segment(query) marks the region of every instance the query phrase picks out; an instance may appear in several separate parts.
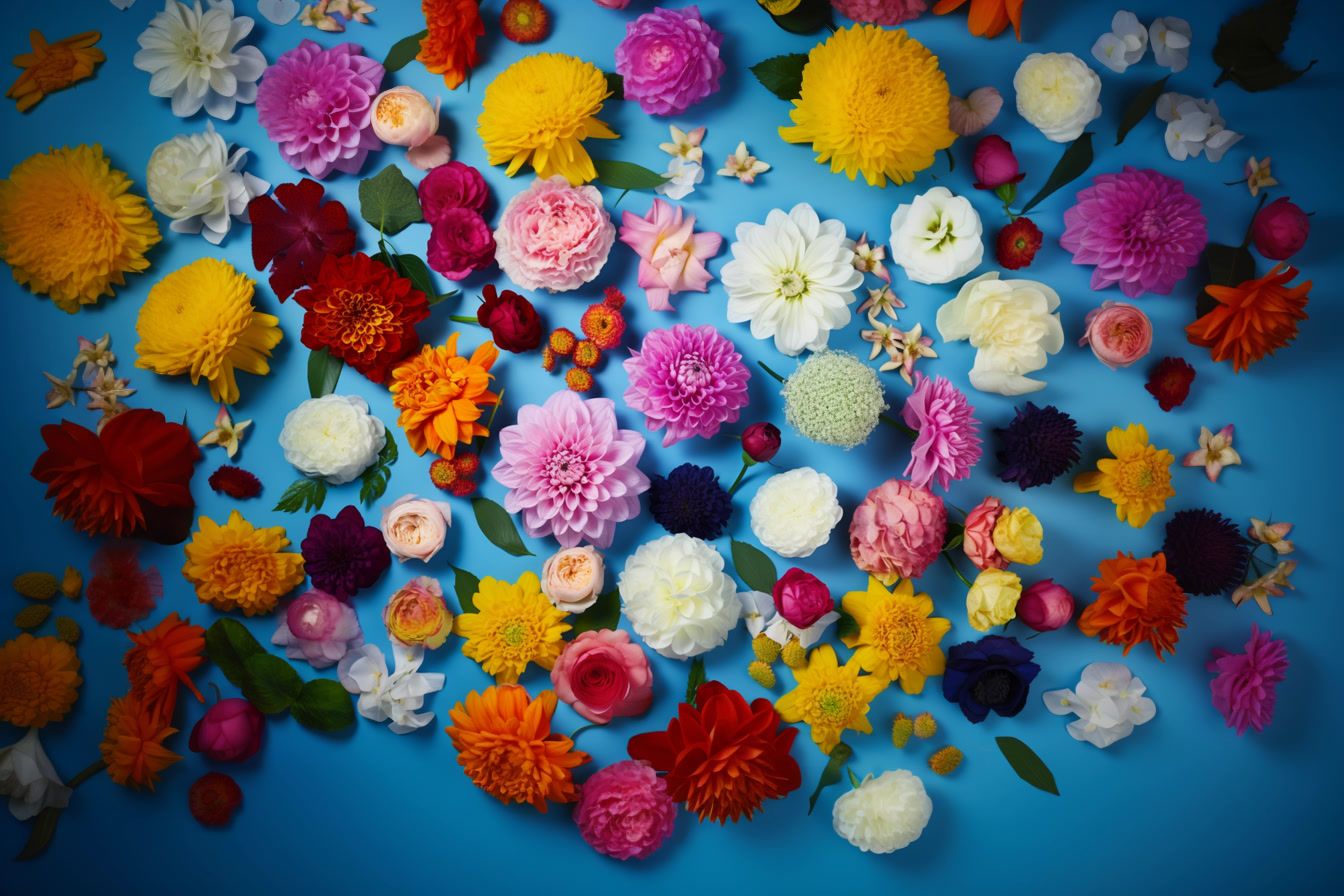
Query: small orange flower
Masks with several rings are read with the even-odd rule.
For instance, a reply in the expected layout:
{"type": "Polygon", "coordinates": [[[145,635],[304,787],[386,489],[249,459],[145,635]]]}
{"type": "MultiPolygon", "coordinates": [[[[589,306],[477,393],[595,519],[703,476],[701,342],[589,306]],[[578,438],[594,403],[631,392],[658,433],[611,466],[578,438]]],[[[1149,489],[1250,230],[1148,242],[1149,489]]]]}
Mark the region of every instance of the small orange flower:
{"type": "Polygon", "coordinates": [[[431,451],[445,458],[452,459],[459,445],[467,445],[477,436],[489,436],[489,429],[479,421],[483,414],[482,407],[497,404],[499,396],[487,389],[492,376],[489,370],[499,355],[493,342],[484,343],[468,358],[457,354],[458,333],[453,333],[443,346],[426,346],[393,369],[390,388],[395,406],[401,410],[398,422],[405,432],[412,450],[418,455],[431,451]]]}
{"type": "Polygon", "coordinates": [[[16,100],[18,112],[26,112],[49,94],[68,87],[91,76],[97,66],[106,59],[105,54],[94,46],[102,37],[98,31],[83,32],[51,43],[37,30],[31,30],[29,36],[32,52],[18,55],[13,60],[14,65],[24,70],[5,95],[16,100]]]}
{"type": "Polygon", "coordinates": [[[1235,287],[1208,285],[1205,292],[1219,304],[1185,329],[1191,344],[1209,348],[1214,362],[1231,360],[1236,372],[1247,369],[1249,365],[1288,345],[1298,334],[1298,321],[1308,318],[1305,309],[1313,281],[1307,281],[1289,289],[1286,284],[1298,276],[1297,268],[1279,264],[1263,278],[1247,281],[1235,287]]]}
{"type": "Polygon", "coordinates": [[[37,637],[24,633],[0,646],[0,720],[20,728],[39,728],[64,718],[75,702],[82,679],[79,673],[80,661],[73,647],[64,641],[54,637],[37,637]]]}
{"type": "Polygon", "coordinates": [[[1150,643],[1159,659],[1163,659],[1163,652],[1174,653],[1180,629],[1185,627],[1187,597],[1173,575],[1168,572],[1165,555],[1159,552],[1151,557],[1138,559],[1122,553],[1099,564],[1099,577],[1093,578],[1091,588],[1098,596],[1097,600],[1084,609],[1078,621],[1079,628],[1088,636],[1096,636],[1105,643],[1124,645],[1125,655],[1136,645],[1145,641],[1150,643]]]}
{"type": "Polygon", "coordinates": [[[148,711],[165,720],[172,720],[179,684],[186,686],[201,703],[205,700],[188,675],[204,662],[205,629],[182,619],[174,611],[151,629],[138,633],[127,633],[135,645],[126,652],[123,659],[132,687],[132,693],[148,711]]]}
{"type": "Polygon", "coordinates": [[[478,38],[486,33],[479,9],[479,0],[422,0],[422,11],[426,19],[427,34],[422,40],[417,58],[431,73],[442,74],[446,87],[454,89],[464,82],[471,70],[479,61],[480,55],[476,45],[478,38]]]}
{"type": "Polygon", "coordinates": [[[135,693],[112,700],[109,707],[104,738],[100,746],[100,753],[112,780],[119,785],[153,790],[160,773],[183,757],[163,746],[163,741],[177,731],[165,719],[147,708],[135,693]]]}
{"type": "MultiPolygon", "coordinates": [[[[972,35],[991,39],[1000,33],[1011,23],[1014,29],[1017,40],[1021,42],[1021,17],[1025,0],[970,0],[971,6],[968,17],[968,29],[972,35]]],[[[966,4],[967,0],[939,0],[932,10],[935,14],[942,15],[956,10],[966,4]]]]}

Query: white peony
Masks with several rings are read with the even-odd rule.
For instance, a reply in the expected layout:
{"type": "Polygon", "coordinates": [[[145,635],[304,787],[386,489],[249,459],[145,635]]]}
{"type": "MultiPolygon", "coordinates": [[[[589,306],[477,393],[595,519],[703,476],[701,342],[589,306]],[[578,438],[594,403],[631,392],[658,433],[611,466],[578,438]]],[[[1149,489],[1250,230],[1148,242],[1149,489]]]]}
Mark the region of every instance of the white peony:
{"type": "Polygon", "coordinates": [[[865,852],[885,854],[904,848],[919,838],[931,817],[932,804],[920,779],[905,770],[893,770],[876,777],[867,775],[858,787],[840,796],[834,804],[832,813],[834,830],[852,845],[865,852]]]}
{"type": "Polygon", "coordinates": [[[1050,141],[1069,142],[1079,137],[1088,123],[1100,116],[1101,106],[1098,100],[1102,84],[1098,75],[1073,53],[1032,53],[1021,63],[1014,77],[1018,113],[1027,121],[1038,128],[1050,141]]]}
{"type": "Polygon", "coordinates": [[[890,222],[891,232],[892,260],[903,267],[910,280],[927,284],[943,284],[966,275],[979,265],[983,257],[982,224],[978,214],[967,199],[954,195],[946,187],[935,187],[915,197],[911,203],[899,205],[890,222]]]}
{"type": "Polygon", "coordinates": [[[1030,280],[999,280],[999,272],[989,272],[965,283],[955,298],[942,306],[937,313],[936,324],[943,341],[968,340],[978,351],[968,379],[976,389],[1008,396],[1024,394],[1044,388],[1045,382],[1024,376],[1045,367],[1049,355],[1059,352],[1065,341],[1058,311],[1060,299],[1054,290],[1042,283],[1030,280]]]}
{"type": "Polygon", "coordinates": [[[797,639],[804,650],[810,649],[823,637],[830,626],[839,620],[840,614],[835,611],[827,612],[808,628],[800,628],[792,624],[778,612],[772,595],[757,591],[739,592],[738,597],[741,607],[741,617],[752,639],[763,633],[782,647],[791,639],[797,639]]]}
{"type": "Polygon", "coordinates": [[[651,648],[666,658],[685,660],[706,652],[724,643],[739,619],[740,609],[733,580],[725,574],[723,557],[708,542],[683,534],[663,536],[640,546],[627,560],[618,582],[624,612],[632,627],[651,648]]]}
{"type": "Polygon", "coordinates": [[[191,5],[175,0],[165,0],[164,10],[155,15],[137,41],[141,48],[133,58],[135,67],[152,75],[149,88],[150,95],[170,98],[173,114],[187,118],[204,107],[208,114],[219,119],[231,119],[238,103],[250,104],[255,102],[258,80],[267,67],[266,59],[255,46],[235,46],[252,31],[254,20],[245,16],[235,17],[232,0],[208,0],[204,10],[198,0],[191,5]]]}
{"type": "Polygon", "coordinates": [[[435,714],[416,712],[423,707],[425,697],[442,689],[446,678],[442,673],[422,673],[418,671],[424,656],[424,646],[394,646],[394,669],[389,675],[383,654],[377,646],[365,644],[350,651],[338,664],[339,680],[349,693],[358,695],[357,708],[361,715],[375,722],[390,721],[389,728],[394,734],[405,734],[422,728],[433,720],[435,714]]]}
{"type": "Polygon", "coordinates": [[[37,728],[30,728],[19,741],[0,750],[0,795],[9,797],[8,809],[16,819],[22,821],[34,817],[48,807],[62,808],[67,807],[72,790],[64,785],[42,747],[37,728]]]}
{"type": "Polygon", "coordinates": [[[376,461],[386,442],[385,427],[381,420],[371,415],[365,399],[355,396],[328,395],[304,401],[286,416],[279,439],[286,460],[306,476],[323,479],[334,485],[348,483],[357,477],[376,461]]]}
{"type": "Polygon", "coordinates": [[[249,150],[241,147],[230,154],[227,144],[208,121],[206,131],[199,134],[180,135],[159,145],[151,155],[147,168],[147,192],[156,209],[172,220],[171,230],[182,233],[202,233],[207,241],[217,246],[229,231],[233,218],[247,223],[247,206],[251,199],[266,192],[269,186],[267,182],[240,170],[249,150]]]}
{"type": "Polygon", "coordinates": [[[750,521],[753,534],[762,544],[782,557],[795,558],[808,556],[829,541],[831,533],[842,517],[843,511],[837,497],[837,486],[830,477],[809,467],[802,467],[772,476],[759,487],[750,504],[750,521]]]}
{"type": "Polygon", "coordinates": [[[857,300],[854,291],[863,283],[863,274],[852,266],[855,242],[847,238],[843,223],[833,219],[822,221],[810,204],[800,203],[787,213],[779,209],[770,211],[764,224],[745,222],[738,225],[731,251],[734,258],[723,266],[720,277],[728,294],[727,318],[732,323],[750,322],[751,336],[760,339],[774,339],[777,350],[794,357],[805,350],[817,351],[826,347],[831,330],[843,327],[852,319],[849,306],[857,300]]]}
{"type": "Polygon", "coordinates": [[[1146,686],[1123,664],[1098,662],[1085,667],[1076,691],[1065,689],[1046,692],[1041,696],[1048,710],[1055,715],[1073,714],[1078,717],[1066,727],[1074,739],[1087,742],[1103,749],[1131,734],[1136,726],[1144,724],[1155,716],[1156,708],[1153,701],[1145,696],[1146,686]]]}

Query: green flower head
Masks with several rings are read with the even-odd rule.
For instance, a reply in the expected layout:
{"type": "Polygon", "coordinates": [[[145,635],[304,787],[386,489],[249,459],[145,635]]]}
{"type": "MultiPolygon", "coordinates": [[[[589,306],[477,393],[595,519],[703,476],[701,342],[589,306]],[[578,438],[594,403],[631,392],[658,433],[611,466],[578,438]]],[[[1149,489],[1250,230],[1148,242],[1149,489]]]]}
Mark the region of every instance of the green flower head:
{"type": "Polygon", "coordinates": [[[882,386],[874,370],[854,355],[844,351],[823,351],[812,355],[786,380],[782,392],[785,402],[786,419],[801,435],[820,443],[849,449],[865,442],[877,425],[887,406],[882,386]]]}

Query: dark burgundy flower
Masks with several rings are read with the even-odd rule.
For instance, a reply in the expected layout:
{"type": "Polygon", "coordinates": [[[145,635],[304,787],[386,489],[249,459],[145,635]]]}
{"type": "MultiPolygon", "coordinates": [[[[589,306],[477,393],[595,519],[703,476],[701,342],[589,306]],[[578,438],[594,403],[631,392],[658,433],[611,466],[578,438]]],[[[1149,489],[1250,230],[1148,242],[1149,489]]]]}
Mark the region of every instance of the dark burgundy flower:
{"type": "Polygon", "coordinates": [[[87,600],[91,616],[101,624],[113,628],[125,628],[151,614],[163,592],[162,576],[155,567],[142,568],[138,561],[138,548],[132,543],[114,543],[103,547],[94,555],[91,565],[92,576],[86,589],[87,600]]]}
{"type": "Polygon", "coordinates": [[[437,224],[447,210],[463,208],[482,213],[488,198],[488,188],[480,172],[475,168],[458,161],[451,161],[429,171],[421,181],[418,188],[418,196],[424,218],[430,225],[437,224]]]}
{"type": "Polygon", "coordinates": [[[209,772],[192,784],[188,793],[188,806],[191,814],[201,825],[209,827],[218,827],[227,824],[242,802],[242,791],[234,779],[225,774],[217,772],[209,772]]]}
{"type": "Polygon", "coordinates": [[[1155,397],[1163,411],[1170,411],[1183,403],[1188,397],[1191,385],[1196,375],[1194,368],[1181,358],[1165,357],[1153,369],[1145,387],[1147,391],[1155,397]]]}
{"type": "Polygon", "coordinates": [[[768,422],[760,422],[750,425],[743,433],[742,438],[743,452],[755,462],[767,462],[775,456],[781,446],[781,433],[777,426],[768,422]]]}
{"type": "Polygon", "coordinates": [[[494,285],[488,283],[482,290],[482,301],[477,313],[477,321],[490,331],[495,344],[501,349],[515,353],[531,351],[539,347],[543,338],[543,330],[541,320],[533,305],[521,295],[510,290],[497,291],[494,285]]]}
{"type": "Polygon", "coordinates": [[[324,258],[329,255],[342,256],[354,251],[355,239],[345,207],[337,200],[324,201],[325,191],[318,182],[306,178],[297,184],[281,184],[269,195],[258,196],[249,202],[248,211],[251,224],[253,260],[258,271],[271,267],[270,286],[282,302],[298,289],[315,281],[324,258]]]}
{"type": "Polygon", "coordinates": [[[347,601],[359,590],[373,584],[390,565],[390,553],[380,528],[366,526],[358,508],[347,505],[334,518],[323,514],[314,515],[301,546],[306,569],[314,587],[347,601]]]}
{"type": "Polygon", "coordinates": [[[239,467],[225,464],[215,471],[208,479],[208,483],[213,490],[237,500],[243,500],[255,497],[261,493],[261,482],[255,475],[239,467]]]}
{"type": "Polygon", "coordinates": [[[1033,662],[1034,654],[1013,638],[991,635],[972,642],[966,642],[952,646],[948,651],[943,683],[944,696],[950,702],[958,704],[966,718],[973,723],[983,722],[991,710],[1004,717],[1016,716],[1024,708],[1031,683],[1040,671],[1040,666],[1033,662]]]}
{"type": "Polygon", "coordinates": [[[429,266],[450,280],[462,280],[472,273],[489,267],[494,262],[496,246],[492,230],[479,212],[466,208],[450,208],[441,212],[439,218],[433,223],[428,243],[426,259],[429,266]]]}
{"type": "Polygon", "coordinates": [[[1070,469],[1079,459],[1079,444],[1081,433],[1072,417],[1051,405],[1041,408],[1029,401],[1016,409],[1016,415],[1007,426],[994,430],[998,443],[997,458],[1001,466],[999,477],[1004,482],[1017,483],[1022,490],[1050,483],[1070,469]]]}
{"type": "Polygon", "coordinates": [[[773,588],[772,595],[776,609],[784,619],[796,628],[807,629],[834,610],[834,601],[827,586],[814,575],[796,567],[788,569],[778,580],[773,588]]]}

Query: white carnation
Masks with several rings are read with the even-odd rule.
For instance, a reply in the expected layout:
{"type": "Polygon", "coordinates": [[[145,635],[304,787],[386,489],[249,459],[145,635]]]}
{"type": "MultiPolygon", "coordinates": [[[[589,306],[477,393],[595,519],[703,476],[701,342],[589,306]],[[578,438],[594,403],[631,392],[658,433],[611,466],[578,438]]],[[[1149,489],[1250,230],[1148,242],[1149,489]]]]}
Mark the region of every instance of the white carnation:
{"type": "Polygon", "coordinates": [[[978,351],[969,376],[971,384],[978,390],[1012,396],[1044,389],[1045,382],[1024,376],[1044,367],[1050,355],[1062,350],[1064,339],[1058,308],[1060,303],[1059,295],[1044,283],[1028,280],[999,280],[999,272],[989,272],[964,284],[956,297],[941,307],[937,314],[936,325],[944,342],[967,339],[978,351]]]}
{"type": "Polygon", "coordinates": [[[230,153],[226,142],[214,129],[212,123],[207,122],[206,132],[198,134],[180,135],[158,146],[151,155],[147,168],[147,192],[156,209],[172,220],[171,230],[182,233],[202,233],[207,241],[217,246],[229,231],[233,219],[247,222],[247,206],[251,199],[265,192],[269,186],[267,182],[240,170],[249,150],[241,147],[230,153]]]}
{"type": "Polygon", "coordinates": [[[833,825],[837,834],[862,851],[883,854],[902,849],[920,837],[931,816],[932,804],[920,779],[905,770],[893,770],[876,777],[868,774],[859,786],[838,798],[833,807],[833,825]]]}
{"type": "Polygon", "coordinates": [[[1021,63],[1014,77],[1018,113],[1027,121],[1038,128],[1050,141],[1069,142],[1079,137],[1088,123],[1100,116],[1101,106],[1098,100],[1102,84],[1098,75],[1078,57],[1071,53],[1032,53],[1021,63]]]}
{"type": "Polygon", "coordinates": [[[837,486],[830,477],[809,467],[802,467],[772,476],[759,487],[750,504],[750,521],[753,534],[762,544],[782,557],[795,558],[809,556],[829,540],[832,531],[842,517],[843,511],[837,497],[837,486]]]}
{"type": "Polygon", "coordinates": [[[352,481],[376,461],[386,442],[385,428],[381,420],[371,415],[365,399],[355,396],[328,395],[304,401],[286,416],[279,439],[286,460],[307,476],[323,479],[332,484],[339,485],[352,481]]]}
{"type": "Polygon", "coordinates": [[[138,39],[140,49],[132,59],[135,67],[152,75],[149,86],[150,95],[170,98],[173,114],[187,118],[204,107],[209,115],[219,119],[229,119],[234,115],[237,104],[255,103],[258,81],[267,67],[261,51],[252,46],[236,46],[253,30],[254,20],[246,16],[235,17],[232,0],[208,0],[205,9],[198,0],[191,5],[175,0],[165,0],[163,11],[155,15],[138,39]]]}
{"type": "Polygon", "coordinates": [[[712,546],[701,540],[684,534],[660,537],[639,547],[627,561],[618,582],[624,612],[632,627],[651,648],[664,657],[684,660],[706,652],[724,643],[738,621],[740,609],[733,580],[725,574],[723,558],[712,546]]]}
{"type": "Polygon", "coordinates": [[[983,257],[982,224],[978,214],[967,199],[954,195],[946,187],[935,187],[915,197],[910,204],[901,204],[893,214],[890,222],[893,261],[901,265],[910,279],[920,283],[939,284],[946,283],[966,275],[979,265],[983,257]]]}

